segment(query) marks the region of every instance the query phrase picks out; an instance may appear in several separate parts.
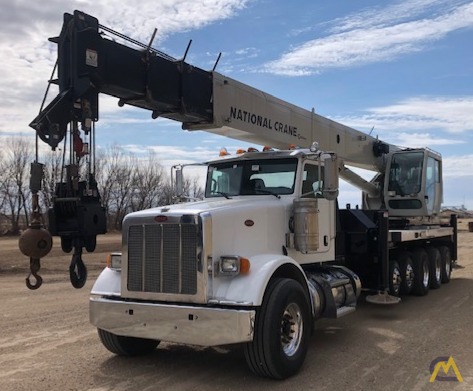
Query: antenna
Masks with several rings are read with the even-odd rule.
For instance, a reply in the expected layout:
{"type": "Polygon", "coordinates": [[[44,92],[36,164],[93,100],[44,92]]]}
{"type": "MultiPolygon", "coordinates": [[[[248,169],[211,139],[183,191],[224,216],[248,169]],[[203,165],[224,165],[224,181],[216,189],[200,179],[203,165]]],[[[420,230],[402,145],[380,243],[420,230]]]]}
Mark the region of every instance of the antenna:
{"type": "Polygon", "coordinates": [[[183,57],[181,61],[184,62],[187,56],[189,50],[192,43],[192,39],[190,39],[188,44],[183,57]]]}
{"type": "Polygon", "coordinates": [[[149,52],[152,44],[155,38],[157,32],[157,28],[155,28],[152,35],[149,43],[146,49],[147,51],[148,52],[149,52]]]}
{"type": "Polygon", "coordinates": [[[375,126],[374,124],[369,133],[369,136],[371,136],[371,134],[373,131],[375,127],[375,126]]]}
{"type": "Polygon", "coordinates": [[[216,71],[215,70],[220,59],[221,58],[222,52],[220,52],[212,69],[212,71],[216,71]]]}

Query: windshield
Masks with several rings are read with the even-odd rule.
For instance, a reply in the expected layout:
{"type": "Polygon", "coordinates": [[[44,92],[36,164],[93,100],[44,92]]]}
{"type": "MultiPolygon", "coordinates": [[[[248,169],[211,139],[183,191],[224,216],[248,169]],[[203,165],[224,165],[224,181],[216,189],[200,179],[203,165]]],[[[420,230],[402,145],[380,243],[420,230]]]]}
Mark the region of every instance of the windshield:
{"type": "Polygon", "coordinates": [[[421,189],[422,169],[424,156],[422,152],[405,152],[403,153],[394,154],[392,158],[389,180],[388,191],[394,191],[400,195],[409,195],[419,193],[421,189]]]}
{"type": "Polygon", "coordinates": [[[292,194],[294,191],[294,187],[297,165],[297,158],[284,159],[247,160],[217,163],[209,165],[208,169],[206,189],[205,193],[206,197],[232,196],[243,195],[292,194]]]}

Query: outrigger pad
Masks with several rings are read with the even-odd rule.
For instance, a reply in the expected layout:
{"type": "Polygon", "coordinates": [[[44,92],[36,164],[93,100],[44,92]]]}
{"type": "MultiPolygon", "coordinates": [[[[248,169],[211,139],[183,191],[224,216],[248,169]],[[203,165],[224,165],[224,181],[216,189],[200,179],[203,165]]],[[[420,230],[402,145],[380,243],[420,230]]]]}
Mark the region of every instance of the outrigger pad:
{"type": "Polygon", "coordinates": [[[378,294],[374,295],[370,295],[366,297],[366,301],[373,304],[388,305],[397,304],[401,302],[401,298],[389,294],[385,291],[386,292],[378,292],[378,294]]]}

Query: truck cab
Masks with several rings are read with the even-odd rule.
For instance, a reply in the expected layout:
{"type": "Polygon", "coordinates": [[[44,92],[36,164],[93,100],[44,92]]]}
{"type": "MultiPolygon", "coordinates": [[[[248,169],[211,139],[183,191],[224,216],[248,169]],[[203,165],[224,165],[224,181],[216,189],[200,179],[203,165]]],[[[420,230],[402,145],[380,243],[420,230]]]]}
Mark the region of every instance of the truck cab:
{"type": "MultiPolygon", "coordinates": [[[[92,290],[90,309],[91,322],[97,326],[105,346],[116,352],[117,337],[186,343],[207,346],[241,343],[256,344],[255,329],[259,310],[268,299],[268,290],[276,289],[274,285],[297,284],[298,300],[286,309],[297,329],[286,326],[286,341],[281,347],[294,351],[285,359],[290,361],[293,353],[301,359],[305,352],[307,334],[314,319],[323,316],[334,316],[353,309],[361,287],[355,274],[341,268],[332,270],[324,269],[326,280],[316,282],[317,272],[312,275],[303,268],[335,261],[335,198],[338,184],[335,155],[312,149],[281,151],[249,152],[235,156],[227,156],[208,163],[205,200],[171,205],[128,214],[124,220],[122,253],[115,254],[110,265],[98,278],[92,290]],[[344,292],[336,301],[331,288],[344,292]],[[290,341],[299,337],[298,343],[290,341]]],[[[272,377],[288,377],[283,369],[272,377]]]]}

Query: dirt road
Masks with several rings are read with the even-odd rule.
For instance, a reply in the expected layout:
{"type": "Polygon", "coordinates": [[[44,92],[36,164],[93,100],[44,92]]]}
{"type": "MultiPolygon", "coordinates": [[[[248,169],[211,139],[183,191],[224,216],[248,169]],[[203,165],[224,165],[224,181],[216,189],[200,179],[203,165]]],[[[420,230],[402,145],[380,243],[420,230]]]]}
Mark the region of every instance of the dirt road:
{"type": "Polygon", "coordinates": [[[98,252],[83,256],[89,267],[89,280],[83,289],[75,290],[68,282],[67,271],[69,256],[63,256],[57,247],[42,263],[44,284],[38,291],[29,291],[24,285],[28,261],[16,250],[17,239],[0,239],[0,391],[86,390],[90,391],[153,390],[259,390],[473,390],[473,234],[463,230],[460,234],[459,264],[464,268],[454,270],[451,282],[423,297],[406,297],[400,305],[385,307],[374,306],[361,301],[357,312],[337,320],[323,320],[318,323],[304,367],[297,376],[282,382],[258,378],[249,373],[241,350],[234,348],[198,348],[162,343],[154,353],[146,357],[130,358],[116,357],[103,348],[94,329],[88,322],[88,296],[93,282],[103,265],[104,254],[120,247],[119,235],[109,235],[99,238],[98,252]],[[440,381],[429,383],[429,365],[436,357],[452,356],[463,379],[463,383],[440,381]]]}

